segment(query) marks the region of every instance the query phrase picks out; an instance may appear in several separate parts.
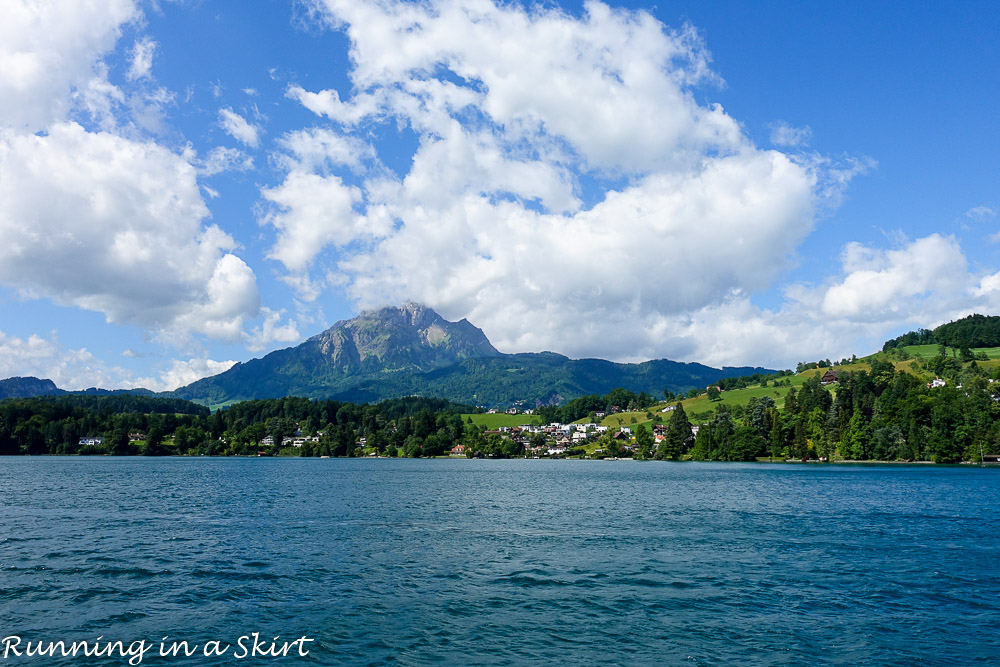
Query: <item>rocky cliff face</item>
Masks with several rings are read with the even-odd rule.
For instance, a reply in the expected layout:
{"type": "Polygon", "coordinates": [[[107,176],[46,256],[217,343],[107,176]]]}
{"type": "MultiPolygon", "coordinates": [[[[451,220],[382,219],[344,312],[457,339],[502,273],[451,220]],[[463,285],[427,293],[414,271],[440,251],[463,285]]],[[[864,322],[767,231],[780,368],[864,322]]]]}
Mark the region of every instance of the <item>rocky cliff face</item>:
{"type": "Polygon", "coordinates": [[[303,345],[316,346],[320,355],[341,369],[366,369],[387,371],[409,369],[429,370],[442,367],[469,358],[498,356],[499,352],[491,345],[483,332],[464,319],[458,322],[448,322],[433,310],[422,305],[410,303],[400,307],[390,307],[364,313],[355,318],[338,322],[334,326],[309,340],[303,345]]]}

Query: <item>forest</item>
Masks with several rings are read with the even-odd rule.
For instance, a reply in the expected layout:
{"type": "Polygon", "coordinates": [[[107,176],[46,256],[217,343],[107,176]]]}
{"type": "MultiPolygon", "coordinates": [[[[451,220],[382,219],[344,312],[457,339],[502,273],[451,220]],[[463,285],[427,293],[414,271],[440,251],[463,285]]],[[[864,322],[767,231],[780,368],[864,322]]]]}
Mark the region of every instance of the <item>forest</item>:
{"type": "MultiPolygon", "coordinates": [[[[746,406],[735,409],[720,404],[713,415],[682,443],[673,443],[669,456],[674,459],[685,454],[696,460],[753,460],[759,457],[824,460],[932,461],[943,463],[979,460],[984,453],[996,453],[1000,439],[1000,386],[995,375],[972,362],[964,366],[953,357],[941,355],[927,361],[927,366],[949,380],[945,386],[932,387],[911,373],[896,371],[890,361],[873,359],[870,371],[841,372],[834,392],[822,385],[819,372],[786,395],[784,409],[779,411],[770,397],[752,398],[746,406]]],[[[677,409],[670,422],[686,417],[677,409]]]]}
{"type": "Polygon", "coordinates": [[[937,344],[959,349],[986,348],[1000,346],[1000,316],[986,316],[979,314],[973,314],[962,319],[944,324],[932,330],[924,329],[909,332],[884,343],[882,351],[914,345],[937,344]]]}
{"type": "MultiPolygon", "coordinates": [[[[870,370],[841,371],[835,385],[823,386],[819,369],[785,394],[782,408],[768,395],[754,396],[744,405],[717,404],[714,411],[692,415],[698,423],[694,425],[678,399],[669,416],[649,412],[657,401],[649,394],[617,388],[604,395],[591,395],[536,410],[543,424],[592,420],[597,412],[647,410],[647,423],[633,423],[627,440],[596,432],[567,455],[583,455],[586,443],[596,455],[670,460],[743,461],[758,459],[920,461],[951,463],[997,453],[1000,436],[1000,388],[997,373],[943,352],[922,362],[924,370],[946,379],[946,385],[933,387],[912,373],[897,370],[884,354],[870,360],[870,370]]],[[[370,404],[290,398],[244,401],[213,413],[203,406],[177,399],[127,395],[94,396],[72,395],[0,400],[0,455],[62,455],[351,456],[372,455],[419,457],[443,455],[460,443],[467,456],[508,457],[524,455],[527,446],[537,449],[548,442],[542,433],[516,438],[477,426],[461,416],[478,408],[433,398],[408,397],[370,404]]],[[[781,385],[783,375],[731,378],[719,383],[732,389],[770,381],[781,385]]],[[[668,389],[663,396],[675,399],[668,389]]]]}

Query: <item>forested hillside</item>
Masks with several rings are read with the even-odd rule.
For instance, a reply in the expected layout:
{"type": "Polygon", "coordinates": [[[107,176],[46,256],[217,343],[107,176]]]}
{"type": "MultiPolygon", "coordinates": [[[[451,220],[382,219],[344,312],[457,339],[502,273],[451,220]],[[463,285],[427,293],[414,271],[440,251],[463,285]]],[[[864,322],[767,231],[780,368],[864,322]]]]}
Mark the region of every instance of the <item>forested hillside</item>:
{"type": "Polygon", "coordinates": [[[883,346],[883,351],[905,346],[915,345],[936,344],[962,349],[996,347],[1000,346],[1000,316],[988,316],[974,314],[965,318],[942,325],[932,330],[919,329],[885,342],[883,346]]]}

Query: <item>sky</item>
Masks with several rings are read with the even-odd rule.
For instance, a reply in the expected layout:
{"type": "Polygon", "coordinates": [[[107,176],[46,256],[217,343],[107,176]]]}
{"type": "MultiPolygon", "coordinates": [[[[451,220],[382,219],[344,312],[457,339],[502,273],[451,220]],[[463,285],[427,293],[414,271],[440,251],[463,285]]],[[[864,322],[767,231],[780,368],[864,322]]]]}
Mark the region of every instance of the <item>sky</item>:
{"type": "Polygon", "coordinates": [[[801,361],[869,354],[891,336],[976,313],[1000,314],[1000,58],[996,53],[1000,7],[993,2],[566,2],[299,0],[243,2],[200,0],[3,0],[0,23],[0,377],[41,376],[66,389],[136,387],[166,391],[298,342],[366,309],[420,301],[450,320],[469,318],[503,352],[543,351],[632,362],[655,358],[786,369],[801,361]]]}

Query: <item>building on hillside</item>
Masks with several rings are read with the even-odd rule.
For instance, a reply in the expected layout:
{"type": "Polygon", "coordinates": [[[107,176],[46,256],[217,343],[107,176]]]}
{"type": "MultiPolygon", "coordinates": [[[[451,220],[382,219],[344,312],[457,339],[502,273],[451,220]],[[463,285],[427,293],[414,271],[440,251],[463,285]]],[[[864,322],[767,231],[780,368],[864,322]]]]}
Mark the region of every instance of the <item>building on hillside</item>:
{"type": "Polygon", "coordinates": [[[824,374],[821,379],[821,385],[827,385],[837,383],[839,378],[840,372],[832,369],[828,369],[824,374]]]}

